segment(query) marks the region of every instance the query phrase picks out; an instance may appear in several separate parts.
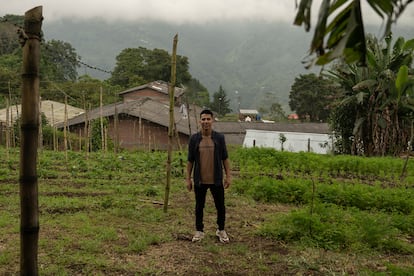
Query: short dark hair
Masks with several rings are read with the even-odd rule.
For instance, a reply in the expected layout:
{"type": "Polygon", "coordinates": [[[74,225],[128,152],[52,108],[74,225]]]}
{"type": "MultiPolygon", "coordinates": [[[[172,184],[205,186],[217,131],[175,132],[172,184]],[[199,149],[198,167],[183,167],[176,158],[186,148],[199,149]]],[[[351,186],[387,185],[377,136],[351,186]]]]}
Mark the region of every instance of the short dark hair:
{"type": "Polygon", "coordinates": [[[209,109],[205,109],[201,111],[200,114],[200,119],[202,115],[205,114],[210,114],[212,118],[213,116],[214,118],[213,112],[209,109]]]}

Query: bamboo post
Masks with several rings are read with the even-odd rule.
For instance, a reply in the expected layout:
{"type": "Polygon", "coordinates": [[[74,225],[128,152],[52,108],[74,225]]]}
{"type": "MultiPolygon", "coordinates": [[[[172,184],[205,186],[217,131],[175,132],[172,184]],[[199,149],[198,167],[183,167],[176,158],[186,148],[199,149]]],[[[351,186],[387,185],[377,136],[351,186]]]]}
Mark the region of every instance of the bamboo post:
{"type": "Polygon", "coordinates": [[[42,103],[40,98],[39,103],[39,134],[38,141],[39,145],[38,146],[39,150],[42,150],[43,148],[43,134],[42,127],[43,129],[42,116],[42,111],[41,113],[42,107],[42,103]]]}
{"type": "Polygon", "coordinates": [[[22,81],[22,109],[21,122],[20,167],[20,204],[21,208],[20,227],[20,275],[38,275],[38,249],[39,227],[38,192],[37,160],[38,156],[39,112],[39,74],[40,52],[41,29],[43,17],[42,14],[42,6],[38,6],[26,12],[24,22],[24,31],[19,34],[24,38],[23,50],[22,81]]]}
{"type": "Polygon", "coordinates": [[[9,99],[6,98],[6,125],[5,123],[6,131],[6,149],[8,153],[10,146],[10,119],[9,115],[10,109],[9,99]]]}
{"type": "MultiPolygon", "coordinates": [[[[196,109],[196,106],[194,102],[193,103],[193,109],[194,117],[196,122],[198,121],[198,117],[196,109]]],[[[199,124],[196,123],[197,133],[199,130],[199,124]]]]}
{"type": "Polygon", "coordinates": [[[176,124],[174,121],[174,131],[178,147],[179,151],[182,151],[182,148],[179,134],[178,130],[176,126],[176,124]]]}
{"type": "Polygon", "coordinates": [[[9,96],[8,100],[6,97],[6,113],[7,111],[6,118],[6,145],[7,151],[11,145],[11,128],[13,128],[12,115],[12,106],[11,95],[11,91],[10,80],[8,83],[8,88],[9,96]]]}
{"type": "Polygon", "coordinates": [[[103,100],[102,98],[103,90],[101,85],[100,90],[100,121],[101,139],[101,149],[103,152],[105,148],[104,135],[103,112],[103,100]]]}
{"type": "Polygon", "coordinates": [[[169,117],[168,140],[168,150],[167,161],[166,184],[165,189],[164,204],[163,209],[166,214],[168,207],[169,195],[170,191],[171,179],[171,170],[172,156],[172,152],[174,133],[174,91],[176,79],[176,55],[178,38],[178,34],[175,34],[173,41],[173,48],[171,62],[171,78],[169,86],[170,105],[169,106],[169,117]]]}
{"type": "Polygon", "coordinates": [[[118,112],[117,107],[115,104],[114,117],[114,138],[115,142],[114,149],[114,153],[116,154],[118,153],[119,141],[118,122],[119,124],[118,117],[118,112]]]}
{"type": "MultiPolygon", "coordinates": [[[[15,148],[16,146],[16,136],[13,124],[14,124],[13,113],[12,108],[13,110],[12,104],[10,107],[10,122],[9,126],[10,132],[10,147],[15,148]]],[[[15,121],[17,122],[19,129],[20,127],[19,125],[22,123],[18,120],[15,121]]],[[[17,111],[17,106],[16,109],[17,111]]],[[[11,104],[11,101],[10,102],[11,104]]],[[[18,119],[18,116],[17,117],[18,119]]]]}
{"type": "Polygon", "coordinates": [[[85,157],[87,161],[89,157],[89,136],[90,138],[89,131],[89,121],[88,114],[89,110],[86,109],[86,101],[84,101],[85,117],[85,132],[85,157]]]}
{"type": "Polygon", "coordinates": [[[106,152],[108,148],[108,143],[107,145],[108,141],[108,138],[107,140],[108,134],[108,129],[105,125],[104,130],[104,141],[103,139],[104,143],[104,152],[106,152]]]}
{"type": "Polygon", "coordinates": [[[65,93],[65,99],[64,116],[64,146],[65,156],[66,164],[68,161],[68,153],[67,155],[68,147],[67,128],[68,128],[67,111],[67,96],[65,93]]]}
{"type": "Polygon", "coordinates": [[[52,135],[53,151],[57,151],[56,134],[56,129],[54,115],[54,108],[53,104],[51,104],[51,108],[52,124],[53,127],[52,132],[53,130],[52,135]]]}

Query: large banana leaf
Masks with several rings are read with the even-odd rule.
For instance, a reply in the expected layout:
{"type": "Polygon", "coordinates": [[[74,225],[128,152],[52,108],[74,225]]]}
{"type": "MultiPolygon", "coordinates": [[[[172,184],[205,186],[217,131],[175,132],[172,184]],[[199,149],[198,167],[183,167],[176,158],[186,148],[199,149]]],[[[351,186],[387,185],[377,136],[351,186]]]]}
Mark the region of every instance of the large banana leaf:
{"type": "MultiPolygon", "coordinates": [[[[318,19],[316,24],[313,38],[310,45],[310,55],[316,54],[316,60],[312,61],[319,65],[324,65],[339,57],[343,57],[346,62],[356,62],[365,66],[367,53],[365,41],[366,41],[363,21],[360,0],[322,0],[320,7],[318,19]]],[[[390,32],[391,26],[413,0],[366,0],[371,8],[382,18],[386,21],[386,27],[384,31],[384,37],[390,32]]],[[[304,25],[307,32],[311,27],[311,12],[312,0],[300,0],[299,5],[297,0],[296,0],[297,12],[294,22],[294,24],[299,26],[304,25]]],[[[307,65],[312,66],[312,62],[307,65]]]]}

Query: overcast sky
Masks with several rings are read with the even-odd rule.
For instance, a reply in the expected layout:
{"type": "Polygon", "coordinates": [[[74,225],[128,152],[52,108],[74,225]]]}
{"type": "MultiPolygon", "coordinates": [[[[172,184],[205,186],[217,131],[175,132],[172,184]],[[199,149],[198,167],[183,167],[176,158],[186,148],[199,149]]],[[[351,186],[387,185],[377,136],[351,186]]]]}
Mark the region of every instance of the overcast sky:
{"type": "MultiPolygon", "coordinates": [[[[259,20],[292,22],[295,15],[295,0],[0,0],[2,8],[1,7],[0,16],[7,14],[13,14],[22,15],[28,10],[39,5],[43,5],[43,17],[49,22],[63,18],[84,19],[96,17],[105,18],[112,20],[116,20],[121,19],[130,21],[148,19],[156,19],[172,23],[198,23],[213,22],[219,20],[259,20]]],[[[412,25],[414,22],[414,4],[411,4],[398,21],[398,25],[412,25]]],[[[363,0],[364,19],[366,23],[382,24],[380,18],[367,8],[363,0]]],[[[314,0],[313,16],[317,15],[318,8],[321,0],[314,0]]]]}

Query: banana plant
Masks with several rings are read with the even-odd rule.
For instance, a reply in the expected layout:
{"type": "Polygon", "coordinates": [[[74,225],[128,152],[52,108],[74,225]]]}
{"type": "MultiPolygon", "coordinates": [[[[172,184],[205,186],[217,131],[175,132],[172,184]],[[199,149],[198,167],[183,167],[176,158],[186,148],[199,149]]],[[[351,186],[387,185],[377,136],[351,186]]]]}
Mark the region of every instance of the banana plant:
{"type": "MultiPolygon", "coordinates": [[[[322,0],[320,5],[318,17],[310,47],[310,55],[316,54],[316,57],[311,58],[307,66],[311,66],[315,63],[318,65],[324,65],[339,57],[344,58],[347,63],[351,63],[356,62],[362,65],[366,65],[366,59],[367,51],[365,42],[366,38],[360,0],[322,0]]],[[[381,18],[385,20],[384,37],[388,35],[391,31],[391,25],[396,22],[398,18],[409,4],[414,0],[366,0],[369,5],[381,18]]],[[[311,18],[312,0],[296,0],[297,13],[294,20],[294,25],[300,26],[304,25],[306,31],[310,31],[311,25],[311,18]]]]}
{"type": "MultiPolygon", "coordinates": [[[[339,104],[339,108],[351,109],[351,115],[354,121],[352,132],[354,149],[365,155],[395,155],[403,151],[407,142],[413,108],[413,73],[409,69],[413,61],[414,45],[414,40],[405,41],[401,36],[392,46],[392,38],[390,34],[385,40],[385,45],[373,37],[368,37],[366,42],[367,48],[367,60],[366,67],[361,67],[356,64],[350,64],[344,63],[331,71],[330,75],[340,84],[344,91],[339,104]]],[[[336,120],[340,124],[345,121],[336,120]]],[[[342,126],[336,127],[343,130],[342,126]]]]}

